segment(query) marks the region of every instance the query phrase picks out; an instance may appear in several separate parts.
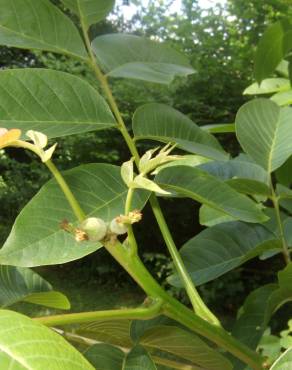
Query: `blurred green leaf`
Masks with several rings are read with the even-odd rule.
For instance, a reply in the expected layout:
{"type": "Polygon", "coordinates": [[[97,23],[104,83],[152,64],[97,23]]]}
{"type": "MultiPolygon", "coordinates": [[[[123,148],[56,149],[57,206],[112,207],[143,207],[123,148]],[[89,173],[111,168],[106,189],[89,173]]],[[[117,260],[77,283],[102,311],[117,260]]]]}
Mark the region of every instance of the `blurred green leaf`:
{"type": "Polygon", "coordinates": [[[290,370],[292,366],[292,348],[290,348],[285,351],[273,365],[270,370],[290,370]]]}
{"type": "Polygon", "coordinates": [[[281,78],[270,78],[263,80],[259,85],[257,82],[252,84],[245,89],[243,93],[245,95],[252,95],[269,94],[273,93],[286,91],[290,89],[291,87],[289,79],[281,78]]]}
{"type": "Polygon", "coordinates": [[[115,3],[115,0],[61,0],[64,4],[67,7],[81,18],[87,28],[91,25],[100,21],[104,19],[112,9],[115,3]]]}
{"type": "Polygon", "coordinates": [[[267,28],[259,42],[256,53],[254,71],[257,82],[260,83],[264,78],[269,77],[270,74],[273,73],[277,66],[286,55],[292,48],[292,44],[291,40],[292,34],[292,26],[288,21],[284,20],[275,23],[267,28]]]}
{"type": "Polygon", "coordinates": [[[175,76],[185,76],[194,73],[193,69],[185,56],[167,46],[162,43],[153,41],[139,36],[124,34],[111,34],[99,36],[93,40],[92,45],[94,51],[98,62],[109,77],[118,77],[143,80],[148,81],[165,84],[169,84],[173,80],[175,76]]]}
{"type": "Polygon", "coordinates": [[[90,363],[94,366],[95,370],[122,370],[123,366],[123,363],[125,355],[123,351],[118,348],[109,344],[99,343],[92,346],[86,351],[85,350],[84,355],[90,363]]]}

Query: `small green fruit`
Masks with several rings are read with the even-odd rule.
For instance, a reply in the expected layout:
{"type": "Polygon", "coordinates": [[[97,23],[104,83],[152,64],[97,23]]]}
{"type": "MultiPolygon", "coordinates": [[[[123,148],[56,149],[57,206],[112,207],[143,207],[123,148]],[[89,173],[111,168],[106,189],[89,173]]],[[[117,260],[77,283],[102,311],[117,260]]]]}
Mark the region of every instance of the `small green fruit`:
{"type": "Polygon", "coordinates": [[[126,225],[122,223],[117,221],[117,219],[113,219],[111,222],[109,227],[111,232],[117,235],[123,235],[123,234],[127,233],[128,229],[126,225]]]}
{"type": "Polygon", "coordinates": [[[90,241],[98,241],[103,240],[107,233],[107,226],[105,222],[101,219],[100,218],[90,217],[83,221],[81,225],[81,229],[86,233],[90,241]]]}

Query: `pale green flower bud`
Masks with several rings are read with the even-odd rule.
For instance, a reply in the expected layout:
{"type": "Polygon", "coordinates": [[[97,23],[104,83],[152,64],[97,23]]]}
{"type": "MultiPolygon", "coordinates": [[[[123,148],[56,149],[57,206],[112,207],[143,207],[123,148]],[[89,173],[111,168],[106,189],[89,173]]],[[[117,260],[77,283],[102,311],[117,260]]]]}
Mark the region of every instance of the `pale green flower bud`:
{"type": "Polygon", "coordinates": [[[109,227],[111,232],[114,234],[118,235],[122,235],[127,233],[128,229],[126,225],[120,222],[119,223],[119,218],[116,218],[112,220],[109,227]]]}
{"type": "Polygon", "coordinates": [[[86,233],[90,241],[101,241],[106,236],[107,232],[107,226],[105,222],[101,219],[100,218],[90,217],[83,221],[81,225],[81,229],[86,233]]]}

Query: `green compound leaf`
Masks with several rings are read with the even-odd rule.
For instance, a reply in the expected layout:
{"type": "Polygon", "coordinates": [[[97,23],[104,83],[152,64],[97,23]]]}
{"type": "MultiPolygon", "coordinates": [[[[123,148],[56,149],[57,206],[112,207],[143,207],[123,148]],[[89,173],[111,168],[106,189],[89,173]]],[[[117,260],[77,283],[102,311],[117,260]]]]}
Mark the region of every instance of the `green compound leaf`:
{"type": "Polygon", "coordinates": [[[87,59],[87,54],[82,40],[77,29],[71,20],[67,17],[55,6],[48,0],[12,0],[0,0],[0,6],[1,10],[0,17],[0,44],[25,49],[38,49],[67,55],[83,59],[87,59]]]}
{"type": "Polygon", "coordinates": [[[291,123],[292,117],[292,108],[287,107],[282,108],[273,102],[267,99],[257,99],[247,103],[241,107],[236,117],[236,134],[241,145],[245,151],[255,162],[259,164],[270,173],[280,167],[292,154],[292,127],[291,123]]]}
{"type": "Polygon", "coordinates": [[[63,72],[43,69],[16,69],[10,70],[0,71],[0,106],[1,126],[8,128],[19,128],[25,132],[32,129],[44,133],[50,138],[109,128],[116,125],[115,120],[107,104],[97,91],[85,81],[79,78],[63,72]]]}
{"type": "Polygon", "coordinates": [[[188,152],[197,154],[214,159],[227,159],[228,155],[223,149],[215,137],[200,128],[186,116],[178,111],[166,105],[162,104],[153,103],[151,104],[147,104],[137,109],[133,117],[133,129],[136,140],[146,139],[155,140],[166,143],[171,142],[177,143],[178,147],[188,152]]]}
{"type": "Polygon", "coordinates": [[[144,80],[163,84],[167,84],[171,83],[175,76],[185,76],[194,73],[193,69],[185,56],[163,44],[139,36],[124,34],[110,34],[96,37],[92,43],[92,47],[95,53],[97,60],[109,77],[117,77],[144,80]]]}
{"type": "MultiPolygon", "coordinates": [[[[239,222],[228,222],[219,224],[204,230],[186,243],[180,250],[180,254],[191,277],[197,286],[212,280],[239,266],[248,260],[260,254],[262,251],[280,246],[280,241],[275,240],[275,235],[264,227],[260,225],[256,225],[239,222]]],[[[176,275],[172,275],[168,280],[174,285],[181,286],[180,278],[176,275]]]]}
{"type": "Polygon", "coordinates": [[[291,35],[292,37],[292,27],[290,23],[285,20],[276,23],[270,26],[265,32],[260,41],[256,52],[254,73],[257,81],[259,83],[265,78],[269,76],[276,68],[281,61],[287,54],[292,48],[291,35]]]}
{"type": "Polygon", "coordinates": [[[2,266],[0,268],[0,307],[7,307],[19,301],[24,301],[49,307],[64,309],[70,309],[70,303],[65,295],[59,292],[54,291],[50,284],[38,274],[27,268],[23,268],[11,266],[2,266]]]}
{"type": "Polygon", "coordinates": [[[266,221],[267,217],[262,213],[254,202],[244,195],[237,192],[227,184],[221,181],[204,171],[195,167],[181,166],[175,166],[166,168],[159,172],[155,180],[163,189],[195,200],[203,204],[205,204],[219,211],[240,220],[253,223],[266,221]]]}
{"type": "Polygon", "coordinates": [[[172,326],[160,325],[161,326],[156,326],[146,331],[140,339],[140,344],[149,349],[157,349],[180,357],[181,358],[189,361],[196,365],[199,365],[209,370],[231,370],[232,366],[230,362],[218,352],[210,347],[197,336],[180,328],[172,326]]]}
{"type": "Polygon", "coordinates": [[[64,339],[53,331],[32,320],[25,316],[12,311],[4,310],[0,310],[0,361],[2,369],[17,370],[42,370],[46,369],[55,370],[95,370],[90,364],[81,354],[64,339]]]}
{"type": "MultiPolygon", "coordinates": [[[[51,179],[27,205],[18,216],[8,238],[0,252],[0,263],[18,266],[29,267],[64,263],[81,258],[101,248],[101,243],[90,241],[77,242],[73,235],[61,229],[60,223],[65,219],[78,225],[75,216],[61,190],[55,181],[51,179]]],[[[123,212],[127,193],[127,188],[124,184],[120,174],[120,167],[104,164],[88,164],[65,172],[64,176],[68,184],[85,213],[87,217],[99,217],[108,222],[123,212]]],[[[135,192],[133,208],[141,209],[144,205],[148,195],[146,191],[135,192]]]]}
{"type": "Polygon", "coordinates": [[[100,21],[105,18],[112,9],[115,3],[115,0],[62,0],[65,6],[67,7],[82,19],[88,29],[90,25],[91,25],[100,21]]]}

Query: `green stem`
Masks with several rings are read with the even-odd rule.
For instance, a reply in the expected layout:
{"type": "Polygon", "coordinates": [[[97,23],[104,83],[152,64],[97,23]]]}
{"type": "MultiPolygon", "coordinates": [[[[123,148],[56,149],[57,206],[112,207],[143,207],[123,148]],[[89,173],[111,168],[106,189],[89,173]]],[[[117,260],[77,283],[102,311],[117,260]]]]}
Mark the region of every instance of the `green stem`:
{"type": "Polygon", "coordinates": [[[216,316],[212,313],[202,300],[194,286],[190,276],[185,267],[181,257],[176,247],[171,234],[168,228],[164,217],[157,199],[155,196],[150,196],[150,203],[166,244],[173,260],[176,268],[182,280],[185,284],[185,287],[196,314],[206,319],[210,322],[216,325],[220,326],[220,323],[216,316]]]}
{"type": "Polygon", "coordinates": [[[162,300],[162,312],[167,316],[182,324],[193,331],[203,336],[229,352],[250,366],[253,370],[262,370],[262,366],[263,358],[258,354],[234,338],[227,332],[222,327],[216,326],[203,319],[171,296],[155,281],[137,255],[130,257],[127,248],[118,241],[114,243],[106,243],[105,247],[109,252],[132,277],[145,292],[148,296],[162,300]]]}
{"type": "MultiPolygon", "coordinates": [[[[64,178],[57,168],[51,160],[48,160],[44,163],[53,175],[64,194],[72,209],[79,222],[82,222],[86,217],[78,202],[69,187],[64,178]]],[[[13,143],[13,146],[23,148],[31,151],[35,153],[42,160],[41,150],[32,144],[27,142],[18,140],[13,143]]]]}
{"type": "Polygon", "coordinates": [[[86,216],[80,206],[76,199],[65,180],[62,175],[57,168],[50,159],[45,164],[51,172],[52,173],[63,192],[73,211],[79,222],[82,222],[86,217],[86,216]]]}
{"type": "MultiPolygon", "coordinates": [[[[163,230],[161,230],[162,234],[166,234],[170,237],[166,240],[166,244],[173,259],[176,267],[181,278],[185,285],[188,294],[196,312],[206,319],[217,325],[220,325],[218,319],[214,316],[203,302],[190,278],[173,241],[162,213],[160,207],[156,207],[154,212],[152,201],[151,205],[157,221],[159,216],[159,226],[163,225],[163,230]]],[[[89,50],[92,61],[92,67],[103,88],[105,94],[116,118],[121,132],[127,144],[130,151],[134,158],[137,165],[139,164],[140,157],[133,140],[128,132],[110,88],[108,84],[107,80],[100,70],[95,61],[95,59],[90,47],[88,36],[86,36],[88,42],[87,46],[89,50]]],[[[130,229],[130,240],[134,239],[130,229]]],[[[154,199],[155,195],[151,198],[154,199]]]]}
{"type": "Polygon", "coordinates": [[[42,324],[48,326],[61,326],[66,325],[87,323],[100,320],[112,320],[129,319],[133,320],[137,319],[142,320],[148,320],[153,318],[159,315],[161,310],[161,300],[155,300],[152,304],[147,307],[142,307],[130,309],[111,310],[101,311],[85,312],[68,314],[49,316],[34,318],[34,321],[40,322],[42,324]]]}
{"type": "Polygon", "coordinates": [[[289,264],[291,261],[289,250],[287,242],[285,238],[283,224],[281,218],[280,208],[279,203],[279,199],[275,191],[272,181],[271,177],[270,179],[271,197],[275,211],[276,219],[278,227],[280,237],[282,245],[282,253],[286,264],[289,264]]]}
{"type": "MultiPolygon", "coordinates": [[[[137,253],[138,248],[135,236],[133,230],[133,228],[131,224],[129,224],[127,233],[128,235],[128,241],[133,254],[137,253]]],[[[125,215],[128,215],[131,210],[131,207],[134,193],[134,189],[130,188],[129,187],[125,204],[125,215]]]]}

